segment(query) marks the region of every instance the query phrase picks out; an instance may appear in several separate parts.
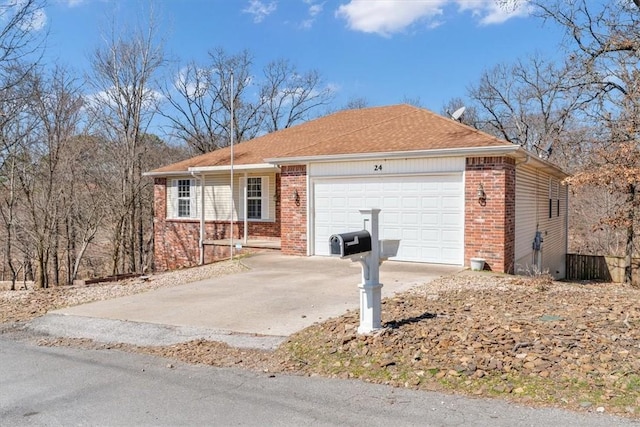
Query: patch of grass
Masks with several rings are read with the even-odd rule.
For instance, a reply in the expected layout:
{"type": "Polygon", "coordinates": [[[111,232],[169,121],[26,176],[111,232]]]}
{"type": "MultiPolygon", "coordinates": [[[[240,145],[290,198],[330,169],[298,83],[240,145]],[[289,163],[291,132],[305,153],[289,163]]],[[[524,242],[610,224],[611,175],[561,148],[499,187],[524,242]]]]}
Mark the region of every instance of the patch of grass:
{"type": "Polygon", "coordinates": [[[508,373],[496,372],[479,377],[443,366],[418,367],[409,360],[387,359],[382,354],[367,354],[365,344],[356,340],[336,347],[329,343],[320,348],[309,345],[303,340],[288,343],[286,350],[291,356],[305,361],[303,370],[308,373],[345,378],[351,378],[391,385],[426,390],[442,390],[476,396],[500,398],[531,404],[561,406],[576,410],[604,407],[606,412],[627,415],[640,414],[640,375],[634,373],[616,377],[616,380],[607,380],[601,376],[596,375],[589,380],[567,376],[556,378],[546,378],[514,371],[508,373]]]}

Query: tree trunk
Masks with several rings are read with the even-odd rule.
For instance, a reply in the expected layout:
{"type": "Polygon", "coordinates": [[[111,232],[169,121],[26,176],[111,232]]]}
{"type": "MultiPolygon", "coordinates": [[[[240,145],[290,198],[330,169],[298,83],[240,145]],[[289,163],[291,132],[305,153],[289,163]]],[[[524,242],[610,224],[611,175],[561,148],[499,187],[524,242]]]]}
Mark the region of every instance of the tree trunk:
{"type": "Polygon", "coordinates": [[[58,222],[56,219],[56,223],[54,227],[53,234],[53,259],[52,257],[53,265],[53,279],[55,287],[60,285],[60,276],[59,272],[60,270],[59,247],[59,237],[58,222]]]}
{"type": "Polygon", "coordinates": [[[638,210],[636,198],[636,194],[637,192],[635,184],[630,184],[629,187],[628,200],[630,204],[628,217],[629,223],[627,229],[626,249],[625,276],[625,283],[631,283],[633,275],[633,266],[634,244],[634,222],[635,216],[638,210]]]}
{"type": "Polygon", "coordinates": [[[37,270],[37,276],[35,282],[35,287],[41,289],[47,288],[48,286],[47,280],[46,263],[44,253],[43,251],[39,250],[37,256],[37,263],[38,261],[37,270]]]}

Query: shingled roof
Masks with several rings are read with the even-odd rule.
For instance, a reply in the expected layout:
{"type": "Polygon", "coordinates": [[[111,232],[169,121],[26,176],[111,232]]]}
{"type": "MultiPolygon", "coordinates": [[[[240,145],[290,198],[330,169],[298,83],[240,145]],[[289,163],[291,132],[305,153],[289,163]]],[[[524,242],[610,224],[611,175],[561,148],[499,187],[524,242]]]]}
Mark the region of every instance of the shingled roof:
{"type": "MultiPolygon", "coordinates": [[[[511,144],[453,120],[423,109],[404,104],[398,105],[349,110],[342,111],[298,125],[249,140],[235,145],[234,150],[234,165],[264,164],[266,159],[295,158],[380,153],[403,152],[450,149],[503,147],[511,144]]],[[[227,147],[154,170],[151,174],[174,173],[197,167],[230,165],[230,148],[227,147]]]]}

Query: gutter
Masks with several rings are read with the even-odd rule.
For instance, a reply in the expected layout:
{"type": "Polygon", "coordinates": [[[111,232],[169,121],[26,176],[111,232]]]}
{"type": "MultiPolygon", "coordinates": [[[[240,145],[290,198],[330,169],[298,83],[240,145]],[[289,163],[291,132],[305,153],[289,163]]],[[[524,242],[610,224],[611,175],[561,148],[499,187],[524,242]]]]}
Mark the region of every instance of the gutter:
{"type": "Polygon", "coordinates": [[[532,165],[532,166],[542,170],[551,175],[562,180],[570,176],[570,175],[555,165],[523,149],[524,157],[521,161],[516,163],[516,166],[525,165],[532,165]]]}
{"type": "Polygon", "coordinates": [[[265,162],[276,165],[291,164],[299,164],[309,162],[353,161],[385,158],[389,159],[396,158],[437,157],[443,157],[483,155],[489,155],[514,154],[520,150],[524,151],[521,147],[513,144],[509,144],[504,146],[488,147],[454,148],[388,152],[341,154],[273,158],[266,158],[265,162]]]}
{"type": "MultiPolygon", "coordinates": [[[[276,165],[268,163],[263,163],[261,164],[248,164],[234,165],[233,169],[237,171],[264,170],[272,170],[276,171],[280,168],[276,165]]],[[[188,168],[188,172],[195,172],[199,173],[212,172],[225,172],[231,169],[230,165],[224,165],[220,166],[196,166],[188,168]]]]}
{"type": "MultiPolygon", "coordinates": [[[[154,177],[183,176],[195,173],[199,173],[201,174],[209,172],[226,172],[231,169],[230,165],[222,165],[220,166],[198,166],[188,167],[187,169],[178,171],[157,171],[143,172],[142,176],[154,177]]],[[[233,170],[250,171],[258,170],[279,172],[279,167],[276,165],[267,163],[257,164],[234,165],[233,170]]]]}
{"type": "Polygon", "coordinates": [[[142,176],[149,177],[158,177],[177,176],[183,176],[189,173],[187,172],[189,171],[174,171],[160,172],[150,171],[148,172],[144,172],[143,171],[142,176]]]}

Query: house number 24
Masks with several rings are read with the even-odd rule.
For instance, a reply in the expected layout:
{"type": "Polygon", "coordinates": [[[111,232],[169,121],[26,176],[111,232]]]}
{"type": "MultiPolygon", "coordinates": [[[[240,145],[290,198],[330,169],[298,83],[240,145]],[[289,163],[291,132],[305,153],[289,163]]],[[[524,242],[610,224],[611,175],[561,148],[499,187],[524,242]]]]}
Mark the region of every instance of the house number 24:
{"type": "Polygon", "coordinates": [[[381,164],[378,164],[374,165],[374,171],[382,171],[382,166],[381,164]]]}

